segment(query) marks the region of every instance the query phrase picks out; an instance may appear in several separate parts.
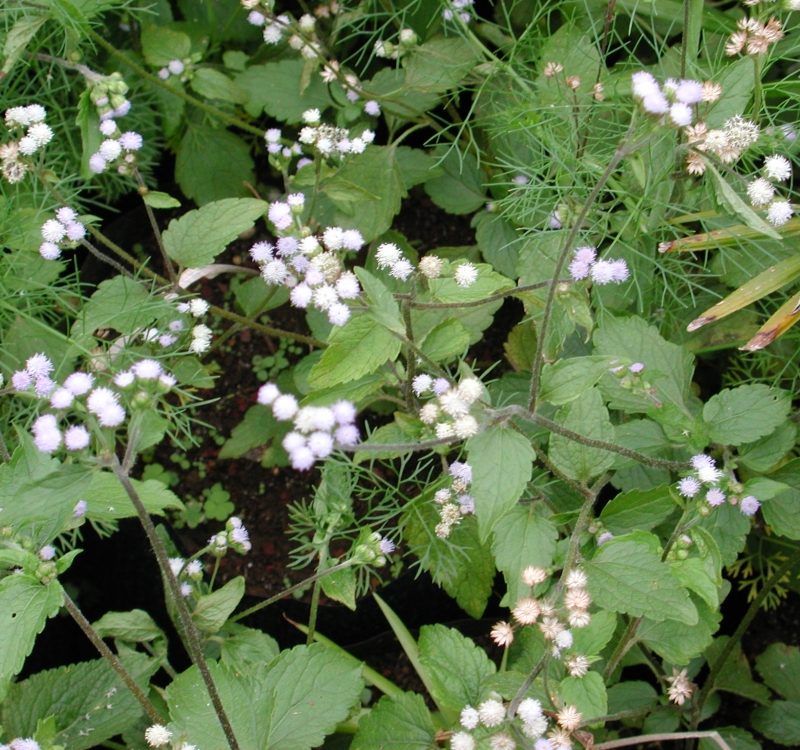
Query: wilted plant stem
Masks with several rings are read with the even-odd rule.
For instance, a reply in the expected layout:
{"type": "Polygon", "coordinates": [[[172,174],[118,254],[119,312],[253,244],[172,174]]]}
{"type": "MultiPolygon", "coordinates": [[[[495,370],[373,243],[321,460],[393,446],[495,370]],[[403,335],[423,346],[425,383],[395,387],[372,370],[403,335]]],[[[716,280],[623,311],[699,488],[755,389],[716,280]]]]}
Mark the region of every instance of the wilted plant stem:
{"type": "Polygon", "coordinates": [[[239,746],[203,653],[199,634],[180,591],[180,586],[170,566],[167,552],[143,503],[127,474],[122,467],[115,454],[111,463],[115,475],[125,490],[135,509],[150,543],[177,612],[188,652],[193,662],[198,668],[231,750],[239,750],[239,746]]]}

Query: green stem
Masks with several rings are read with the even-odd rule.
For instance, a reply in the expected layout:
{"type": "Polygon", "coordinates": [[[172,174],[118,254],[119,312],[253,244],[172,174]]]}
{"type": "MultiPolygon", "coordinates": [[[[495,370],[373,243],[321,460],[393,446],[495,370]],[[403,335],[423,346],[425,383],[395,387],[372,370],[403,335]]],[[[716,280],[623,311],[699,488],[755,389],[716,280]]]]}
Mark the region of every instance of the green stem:
{"type": "Polygon", "coordinates": [[[162,262],[166,271],[172,286],[177,287],[177,276],[173,264],[166,251],[159,226],[153,211],[146,199],[146,195],[149,191],[137,167],[133,173],[138,185],[140,195],[153,233],[162,258],[162,262]]]}
{"type": "Polygon", "coordinates": [[[11,456],[9,452],[4,438],[0,431],[0,458],[5,462],[10,462],[11,456]]]}
{"type": "MultiPolygon", "coordinates": [[[[548,281],[524,285],[501,291],[480,299],[464,302],[435,303],[419,302],[412,301],[410,306],[416,309],[456,309],[477,307],[512,296],[526,292],[538,290],[546,287],[551,283],[548,281]]],[[[572,283],[572,280],[556,281],[556,283],[572,283]]],[[[395,295],[396,298],[402,298],[401,295],[395,295]]]]}
{"type": "Polygon", "coordinates": [[[706,701],[714,689],[714,682],[719,675],[727,660],[747,630],[759,609],[771,591],[781,580],[787,572],[800,563],[800,549],[797,549],[767,580],[759,593],[751,603],[736,629],[725,644],[715,660],[710,666],[708,676],[694,704],[691,729],[696,729],[701,719],[702,709],[706,701]]]}
{"type": "Polygon", "coordinates": [[[180,590],[180,586],[170,566],[167,552],[143,503],[127,474],[123,470],[118,458],[114,454],[111,464],[115,475],[131,501],[147,536],[154,553],[163,577],[166,582],[179,618],[187,649],[193,662],[198,668],[229,746],[233,750],[240,750],[238,742],[212,677],[202,649],[200,635],[194,623],[180,590]]]}
{"type": "Polygon", "coordinates": [[[95,647],[103,658],[107,661],[139,703],[151,721],[158,724],[163,723],[164,719],[116,655],[110,649],[102,639],[68,594],[64,590],[63,595],[64,606],[72,618],[95,647]]]}
{"type": "Polygon", "coordinates": [[[248,123],[213,106],[179,89],[173,88],[157,76],[152,74],[136,62],[125,52],[116,48],[101,35],[88,26],[84,29],[88,36],[97,44],[108,52],[112,57],[121,61],[130,68],[138,75],[152,84],[166,91],[227,124],[259,137],[263,137],[264,131],[253,126],[248,123]]]}
{"type": "MultiPolygon", "coordinates": [[[[314,640],[321,590],[321,576],[318,575],[313,585],[309,616],[307,636],[307,645],[312,644],[314,640]]],[[[318,574],[328,560],[328,551],[327,542],[320,547],[319,559],[317,568],[318,574]]]]}

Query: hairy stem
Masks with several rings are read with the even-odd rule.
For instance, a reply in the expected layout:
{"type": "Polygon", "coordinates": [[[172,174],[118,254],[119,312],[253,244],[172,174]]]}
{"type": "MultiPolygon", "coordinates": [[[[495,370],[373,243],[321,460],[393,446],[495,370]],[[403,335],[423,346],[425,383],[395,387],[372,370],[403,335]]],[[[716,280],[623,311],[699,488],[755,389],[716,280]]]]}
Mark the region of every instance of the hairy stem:
{"type": "Polygon", "coordinates": [[[595,750],[612,750],[616,748],[635,746],[650,743],[658,743],[668,741],[681,741],[689,739],[711,739],[723,750],[732,750],[728,744],[717,731],[688,731],[684,732],[677,732],[657,733],[617,739],[592,745],[595,750]]]}
{"type": "Polygon", "coordinates": [[[172,285],[177,287],[177,276],[173,264],[166,251],[159,226],[153,211],[146,199],[146,195],[149,191],[138,169],[134,169],[133,173],[138,185],[139,191],[151,228],[162,258],[162,262],[172,285]]]}
{"type": "Polygon", "coordinates": [[[63,595],[65,608],[75,622],[102,656],[107,661],[139,703],[146,714],[153,723],[163,723],[164,719],[119,659],[101,638],[95,629],[68,594],[64,590],[63,595]]]}
{"type": "Polygon", "coordinates": [[[239,750],[239,745],[210,672],[208,664],[202,651],[200,635],[192,619],[180,590],[180,586],[170,566],[167,552],[143,503],[129,477],[123,469],[115,454],[112,459],[112,468],[116,477],[125,490],[135,509],[153,550],[163,577],[167,584],[171,597],[179,618],[186,646],[192,661],[198,668],[231,750],[239,750]]]}
{"type": "MultiPolygon", "coordinates": [[[[312,595],[310,606],[307,635],[307,645],[311,645],[314,641],[321,589],[321,583],[322,577],[319,574],[313,584],[312,595]]],[[[327,542],[320,548],[319,559],[317,568],[318,574],[326,563],[328,558],[327,542]]]]}

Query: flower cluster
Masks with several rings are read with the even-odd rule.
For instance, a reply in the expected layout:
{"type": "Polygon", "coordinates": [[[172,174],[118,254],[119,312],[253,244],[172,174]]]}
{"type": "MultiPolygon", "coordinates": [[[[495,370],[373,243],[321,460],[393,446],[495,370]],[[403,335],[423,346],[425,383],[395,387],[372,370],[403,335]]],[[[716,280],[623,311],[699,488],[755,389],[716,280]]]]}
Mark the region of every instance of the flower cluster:
{"type": "Polygon", "coordinates": [[[787,222],[792,215],[793,210],[789,201],[776,196],[775,182],[782,182],[788,179],[792,173],[791,163],[783,156],[776,154],[766,157],[763,169],[763,176],[755,178],[748,184],[747,191],[748,197],[752,205],[756,208],[767,208],[766,219],[775,226],[781,226],[787,222]]]}
{"type": "Polygon", "coordinates": [[[435,529],[435,533],[440,538],[444,539],[448,538],[454,527],[458,525],[464,515],[474,513],[474,499],[467,491],[472,479],[472,470],[469,464],[455,460],[449,467],[449,474],[452,479],[449,486],[438,490],[434,496],[434,500],[440,507],[440,520],[435,529]]]}
{"type": "Polygon", "coordinates": [[[165,66],[160,68],[157,75],[162,80],[166,80],[172,77],[178,77],[182,81],[188,80],[187,65],[190,61],[189,60],[173,59],[165,66]]]}
{"type": "Polygon", "coordinates": [[[358,136],[352,137],[347,129],[321,123],[319,109],[311,109],[305,111],[302,117],[305,124],[298,135],[298,139],[300,143],[311,147],[322,156],[328,158],[340,158],[348,154],[356,154],[363,153],[367,146],[374,141],[375,133],[368,129],[363,130],[358,136]]]}
{"type": "MultiPolygon", "coordinates": [[[[17,392],[33,391],[38,398],[48,398],[51,411],[41,415],[33,422],[32,431],[35,445],[42,453],[54,453],[62,446],[72,453],[87,448],[91,441],[91,427],[96,424],[103,428],[115,429],[125,421],[127,414],[119,391],[107,386],[97,386],[93,375],[79,371],[71,373],[60,386],[50,378],[54,365],[46,355],[40,353],[28,358],[24,369],[14,372],[11,382],[17,392]],[[65,427],[60,422],[68,418],[73,421],[65,427]]],[[[141,359],[128,370],[116,373],[112,385],[123,391],[137,385],[138,389],[133,398],[140,406],[149,403],[153,393],[164,394],[176,384],[175,378],[164,370],[158,361],[151,359],[141,359]]]]}
{"type": "Polygon", "coordinates": [[[135,168],[137,159],[136,154],[142,147],[143,140],[141,135],[133,131],[122,132],[116,123],[116,119],[127,115],[131,106],[130,102],[126,97],[128,87],[118,72],[94,81],[90,96],[98,111],[100,118],[99,130],[104,139],[95,153],[90,156],[88,165],[91,173],[100,174],[110,167],[115,166],[120,174],[127,175],[135,168]]]}
{"type": "Polygon", "coordinates": [[[374,53],[376,57],[397,60],[419,43],[416,32],[410,28],[405,28],[400,30],[397,43],[387,40],[379,40],[374,43],[374,53]]]}
{"type": "Polygon", "coordinates": [[[47,260],[55,260],[60,257],[62,249],[69,247],[74,247],[86,236],[86,229],[83,223],[78,221],[77,213],[69,207],[62,207],[56,213],[56,218],[48,220],[42,225],[41,234],[43,241],[39,248],[40,255],[47,260]]]}
{"type": "Polygon", "coordinates": [[[181,557],[169,558],[169,564],[173,574],[179,582],[180,590],[183,597],[189,597],[193,590],[193,583],[202,579],[203,571],[202,563],[196,559],[192,560],[188,563],[181,557]]]}
{"type": "Polygon", "coordinates": [[[689,79],[681,80],[669,79],[661,86],[651,73],[644,71],[638,71],[632,75],[633,94],[640,102],[643,109],[650,114],[667,117],[672,124],[679,127],[685,127],[692,124],[696,113],[693,107],[702,102],[714,102],[721,94],[721,88],[712,82],[702,82],[689,79]]]}
{"type": "MultiPolygon", "coordinates": [[[[251,258],[259,265],[262,277],[268,285],[282,285],[290,289],[290,301],[293,306],[303,309],[312,306],[326,313],[331,325],[344,325],[350,317],[350,309],[344,301],[356,299],[361,293],[360,283],[354,273],[346,271],[340,256],[344,251],[359,251],[365,242],[358,230],[327,227],[319,237],[306,233],[305,228],[295,229],[300,238],[290,234],[278,238],[275,244],[263,241],[254,244],[250,251],[251,258]]],[[[293,226],[295,217],[302,211],[304,199],[303,194],[292,194],[283,202],[275,202],[270,205],[268,216],[279,234],[293,226]]]]}
{"type": "Polygon", "coordinates": [[[0,146],[0,170],[4,178],[11,184],[20,182],[25,176],[30,166],[29,158],[39,151],[52,140],[53,130],[44,122],[46,115],[46,109],[37,103],[32,105],[12,107],[5,111],[5,124],[11,133],[18,138],[0,146]]]}
{"type": "MultiPolygon", "coordinates": [[[[390,276],[405,282],[412,274],[416,270],[424,277],[430,279],[438,278],[442,273],[444,266],[444,262],[440,257],[433,255],[427,255],[420,260],[416,269],[397,245],[393,243],[382,243],[376,250],[375,259],[379,269],[387,270],[390,276]]],[[[466,288],[470,286],[477,280],[478,270],[474,264],[465,261],[456,266],[453,277],[458,285],[466,288]]]]}
{"type": "Polygon", "coordinates": [[[629,278],[629,270],[625,261],[621,259],[613,260],[597,259],[596,247],[588,246],[577,247],[568,268],[571,277],[577,281],[590,277],[595,284],[602,285],[623,282],[629,278]]]}
{"type": "Polygon", "coordinates": [[[522,699],[513,711],[512,704],[505,704],[496,693],[475,707],[468,705],[463,708],[459,716],[460,729],[451,736],[450,745],[451,750],[474,750],[478,747],[487,747],[491,750],[514,750],[518,746],[513,738],[520,733],[535,744],[531,746],[537,750],[567,750],[572,747],[570,737],[580,726],[583,718],[575,706],[565,705],[554,714],[555,722],[551,725],[539,700],[529,697],[522,699]]]}
{"type": "Polygon", "coordinates": [[[709,152],[726,164],[732,163],[738,160],[747,148],[757,142],[760,132],[758,124],[737,115],[728,119],[724,124],[722,129],[708,129],[704,122],[700,122],[685,130],[688,144],[695,150],[688,152],[686,163],[688,173],[695,175],[703,174],[706,167],[702,153],[709,152]]]}
{"type": "Polygon", "coordinates": [[[219,532],[211,537],[208,542],[211,554],[217,557],[221,557],[225,555],[229,547],[233,549],[240,554],[246,554],[253,548],[246,528],[238,517],[234,516],[226,521],[226,526],[224,531],[219,532]]]}
{"type": "Polygon", "coordinates": [[[690,462],[693,470],[690,474],[680,479],[676,486],[680,495],[687,499],[698,498],[702,495],[705,501],[705,512],[726,502],[739,508],[740,512],[747,516],[752,516],[758,511],[760,504],[757,498],[751,495],[741,496],[742,487],[735,479],[731,472],[727,474],[718,468],[713,458],[704,454],[699,454],[692,457],[690,462]]]}
{"type": "Polygon", "coordinates": [[[694,692],[696,686],[689,680],[686,668],[682,669],[673,668],[673,672],[671,676],[665,678],[669,685],[667,691],[667,695],[670,701],[680,707],[694,692]]]}
{"type": "Polygon", "coordinates": [[[396,545],[388,538],[383,536],[378,532],[371,532],[367,529],[363,529],[359,538],[353,546],[350,559],[360,564],[378,567],[383,567],[387,561],[387,556],[393,553],[396,549],[396,545]]]}
{"type": "Polygon", "coordinates": [[[337,444],[344,446],[353,446],[359,442],[359,433],[355,421],[357,413],[354,405],[350,401],[341,400],[328,407],[316,406],[308,406],[300,407],[295,397],[290,394],[282,394],[274,383],[266,383],[260,387],[257,397],[258,403],[271,407],[274,417],[281,421],[293,420],[294,429],[284,437],[282,444],[288,454],[293,468],[300,470],[310,469],[316,460],[325,458],[331,454],[337,444]]]}
{"type": "Polygon", "coordinates": [[[483,386],[477,378],[471,377],[463,379],[457,386],[453,385],[445,378],[434,378],[424,373],[416,376],[412,382],[413,391],[418,396],[432,395],[434,399],[423,405],[420,410],[419,416],[421,421],[435,430],[436,437],[444,439],[453,438],[466,439],[476,434],[479,429],[478,420],[469,412],[483,394],[483,386]]]}
{"type": "MultiPolygon", "coordinates": [[[[175,318],[168,323],[165,328],[148,327],[141,331],[141,338],[148,343],[158,343],[162,348],[166,349],[175,345],[181,340],[183,331],[187,328],[186,322],[180,318],[175,318]]],[[[190,340],[187,348],[194,354],[201,354],[209,349],[212,336],[211,328],[203,324],[195,324],[189,331],[190,340]]],[[[210,307],[208,302],[200,298],[194,298],[188,301],[180,302],[175,306],[178,313],[188,315],[196,319],[203,317],[208,311],[210,307]]],[[[166,296],[169,301],[177,296],[171,293],[166,296]]]]}
{"type": "Polygon", "coordinates": [[[15,738],[10,741],[8,745],[4,744],[0,745],[0,750],[41,750],[41,747],[35,739],[31,738],[15,738]]]}
{"type": "Polygon", "coordinates": [[[442,18],[446,21],[450,21],[457,18],[464,23],[469,23],[472,19],[472,11],[475,0],[448,0],[445,7],[442,11],[442,18]]]}
{"type": "Polygon", "coordinates": [[[765,24],[753,18],[743,18],[738,21],[736,30],[731,34],[725,47],[725,53],[729,56],[734,56],[743,52],[752,56],[764,54],[771,45],[781,40],[784,36],[782,24],[777,18],[771,17],[765,24]]]}

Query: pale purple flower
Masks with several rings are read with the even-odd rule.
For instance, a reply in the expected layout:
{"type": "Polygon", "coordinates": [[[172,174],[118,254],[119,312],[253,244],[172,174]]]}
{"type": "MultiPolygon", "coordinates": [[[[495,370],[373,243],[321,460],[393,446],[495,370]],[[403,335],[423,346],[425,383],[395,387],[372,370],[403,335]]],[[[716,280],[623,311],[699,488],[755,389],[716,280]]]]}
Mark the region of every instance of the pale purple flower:
{"type": "Polygon", "coordinates": [[[74,425],[67,428],[64,434],[64,443],[67,450],[74,451],[81,450],[87,447],[90,441],[90,435],[87,429],[81,425],[74,425]]]}
{"type": "Polygon", "coordinates": [[[760,503],[758,499],[751,495],[749,495],[741,499],[740,506],[739,505],[741,513],[747,516],[752,516],[757,512],[760,507],[760,503]]]}
{"type": "Polygon", "coordinates": [[[716,507],[720,505],[725,501],[726,497],[725,493],[718,487],[713,487],[708,490],[705,498],[707,503],[712,507],[716,507]]]}
{"type": "Polygon", "coordinates": [[[53,371],[54,366],[51,360],[43,353],[37,353],[27,359],[25,368],[30,375],[34,377],[47,376],[53,371]]]}
{"type": "Polygon", "coordinates": [[[352,446],[358,443],[360,438],[358,428],[354,425],[351,424],[347,425],[343,425],[337,428],[334,433],[334,436],[337,443],[343,446],[352,446]]]}
{"type": "Polygon", "coordinates": [[[691,498],[697,495],[701,488],[701,485],[697,478],[690,476],[681,479],[678,483],[678,490],[681,495],[687,498],[691,498]]]}

